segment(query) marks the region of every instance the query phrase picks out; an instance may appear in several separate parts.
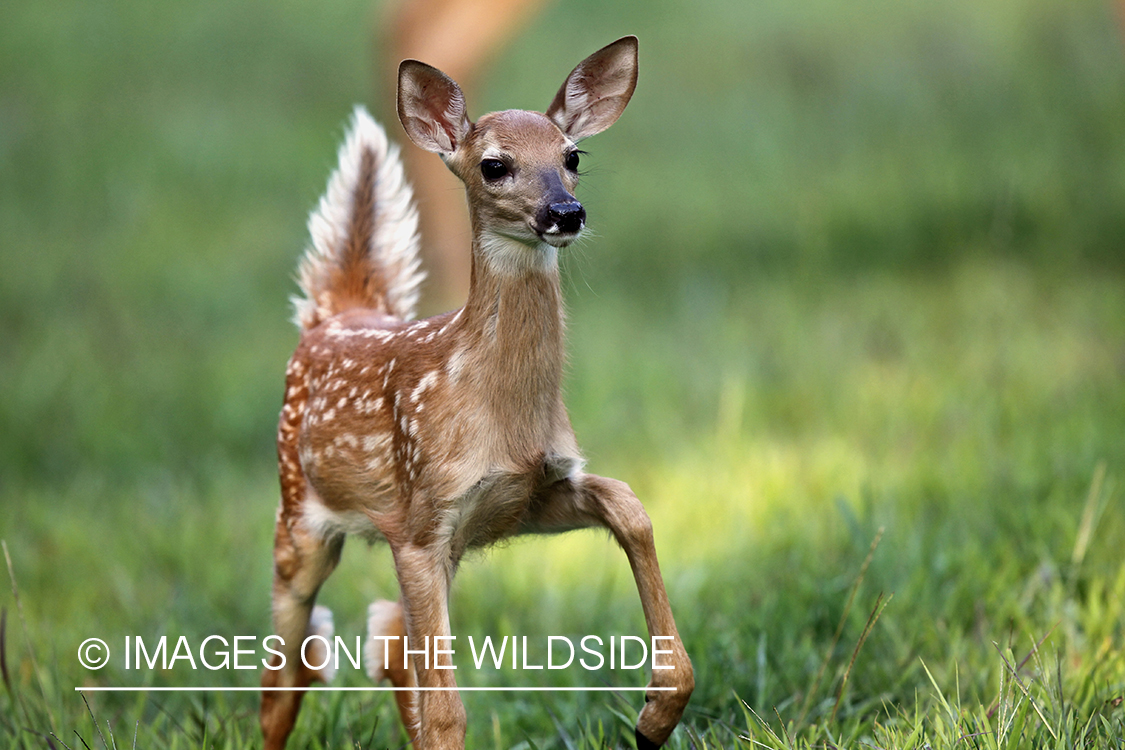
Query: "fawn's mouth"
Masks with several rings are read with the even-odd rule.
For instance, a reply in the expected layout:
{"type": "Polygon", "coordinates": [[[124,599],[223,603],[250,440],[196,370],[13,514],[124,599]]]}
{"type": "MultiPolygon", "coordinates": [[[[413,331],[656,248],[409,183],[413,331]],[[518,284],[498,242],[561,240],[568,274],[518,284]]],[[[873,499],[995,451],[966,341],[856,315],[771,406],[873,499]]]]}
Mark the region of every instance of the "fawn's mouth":
{"type": "Polygon", "coordinates": [[[558,248],[562,248],[567,246],[579,238],[582,232],[581,227],[576,231],[562,231],[556,226],[541,230],[533,226],[532,229],[541,241],[558,248]]]}

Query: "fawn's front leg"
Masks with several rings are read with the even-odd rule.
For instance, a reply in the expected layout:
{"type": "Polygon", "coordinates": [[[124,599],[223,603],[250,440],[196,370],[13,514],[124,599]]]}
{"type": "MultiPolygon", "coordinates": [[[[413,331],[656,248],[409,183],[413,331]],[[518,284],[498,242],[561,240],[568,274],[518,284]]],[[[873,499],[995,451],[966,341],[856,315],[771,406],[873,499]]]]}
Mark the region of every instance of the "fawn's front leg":
{"type": "Polygon", "coordinates": [[[635,578],[650,638],[654,636],[672,636],[671,643],[661,641],[673,653],[663,658],[659,665],[672,668],[654,670],[646,694],[646,703],[640,714],[636,728],[638,750],[647,750],[662,746],[679,722],[694,687],[693,669],[678,633],[660,572],[655,549],[651,522],[641,503],[626,483],[589,474],[581,474],[553,485],[537,505],[526,531],[547,532],[594,526],[606,527],[625,551],[635,578]],[[671,690],[654,690],[650,688],[675,688],[671,690]]]}
{"type": "Polygon", "coordinates": [[[419,729],[410,735],[417,737],[417,750],[460,750],[464,748],[467,720],[465,709],[457,691],[450,655],[444,653],[439,660],[435,652],[453,649],[448,612],[448,595],[452,574],[449,550],[440,545],[424,547],[411,543],[391,545],[401,593],[409,647],[414,653],[414,666],[418,687],[431,689],[417,692],[419,729]],[[425,648],[429,654],[419,653],[425,648]]]}

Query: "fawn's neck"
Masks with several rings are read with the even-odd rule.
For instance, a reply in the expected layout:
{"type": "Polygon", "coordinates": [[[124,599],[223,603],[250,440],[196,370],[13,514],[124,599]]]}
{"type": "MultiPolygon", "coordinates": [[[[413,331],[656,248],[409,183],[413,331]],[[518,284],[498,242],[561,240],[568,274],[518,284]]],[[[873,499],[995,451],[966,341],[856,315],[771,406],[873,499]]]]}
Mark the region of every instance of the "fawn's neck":
{"type": "Polygon", "coordinates": [[[564,352],[564,317],[555,247],[530,247],[509,239],[477,232],[474,237],[470,288],[461,323],[474,359],[484,398],[504,421],[525,422],[530,415],[552,410],[558,405],[564,352]]]}

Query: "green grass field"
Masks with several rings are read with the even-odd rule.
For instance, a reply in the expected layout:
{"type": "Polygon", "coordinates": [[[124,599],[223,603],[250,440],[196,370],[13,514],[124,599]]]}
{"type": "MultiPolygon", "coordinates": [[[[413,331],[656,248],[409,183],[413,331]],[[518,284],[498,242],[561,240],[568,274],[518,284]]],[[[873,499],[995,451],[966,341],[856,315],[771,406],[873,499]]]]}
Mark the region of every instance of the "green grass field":
{"type": "MultiPolygon", "coordinates": [[[[563,258],[571,324],[567,401],[592,471],[627,480],[649,508],[673,609],[696,670],[697,690],[670,747],[1121,748],[1125,746],[1125,47],[1111,4],[1099,0],[711,2],[596,3],[556,2],[496,62],[473,114],[504,106],[542,108],[578,59],[626,32],[641,37],[641,87],[619,124],[587,143],[589,172],[580,191],[594,235],[563,258]]],[[[375,9],[364,4],[16,2],[2,12],[0,45],[0,531],[10,557],[0,588],[0,746],[18,748],[250,748],[259,746],[255,693],[76,694],[75,686],[256,686],[256,670],[123,669],[124,637],[204,639],[268,634],[272,523],[278,495],[272,447],[285,360],[296,340],[288,306],[307,213],[321,192],[353,102],[387,113],[392,93],[373,83],[375,9]],[[81,668],[78,645],[100,636],[118,653],[101,672],[81,668]]],[[[625,557],[603,533],[518,540],[465,561],[450,608],[460,656],[467,637],[644,635],[644,622],[625,557]]],[[[470,748],[630,748],[639,693],[466,693],[470,748]]],[[[388,749],[406,742],[388,694],[310,694],[290,747],[388,749]]],[[[388,551],[352,540],[322,595],[342,636],[362,635],[367,602],[396,594],[388,551]]],[[[644,671],[482,669],[458,658],[460,685],[640,687],[644,671]]],[[[360,671],[343,669],[338,685],[367,685],[360,671]]]]}

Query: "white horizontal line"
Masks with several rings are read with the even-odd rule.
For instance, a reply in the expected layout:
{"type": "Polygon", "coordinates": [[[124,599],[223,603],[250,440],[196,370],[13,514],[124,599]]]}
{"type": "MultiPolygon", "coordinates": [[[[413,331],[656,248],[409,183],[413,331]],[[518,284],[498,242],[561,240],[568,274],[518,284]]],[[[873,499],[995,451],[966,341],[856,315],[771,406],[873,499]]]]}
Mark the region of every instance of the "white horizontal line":
{"type": "Polygon", "coordinates": [[[676,687],[529,687],[525,686],[505,687],[386,687],[379,686],[361,687],[340,687],[320,686],[298,687],[140,687],[99,686],[95,687],[74,687],[76,692],[265,692],[290,692],[297,691],[320,692],[380,692],[425,691],[486,692],[606,692],[629,691],[677,691],[676,687]]]}

